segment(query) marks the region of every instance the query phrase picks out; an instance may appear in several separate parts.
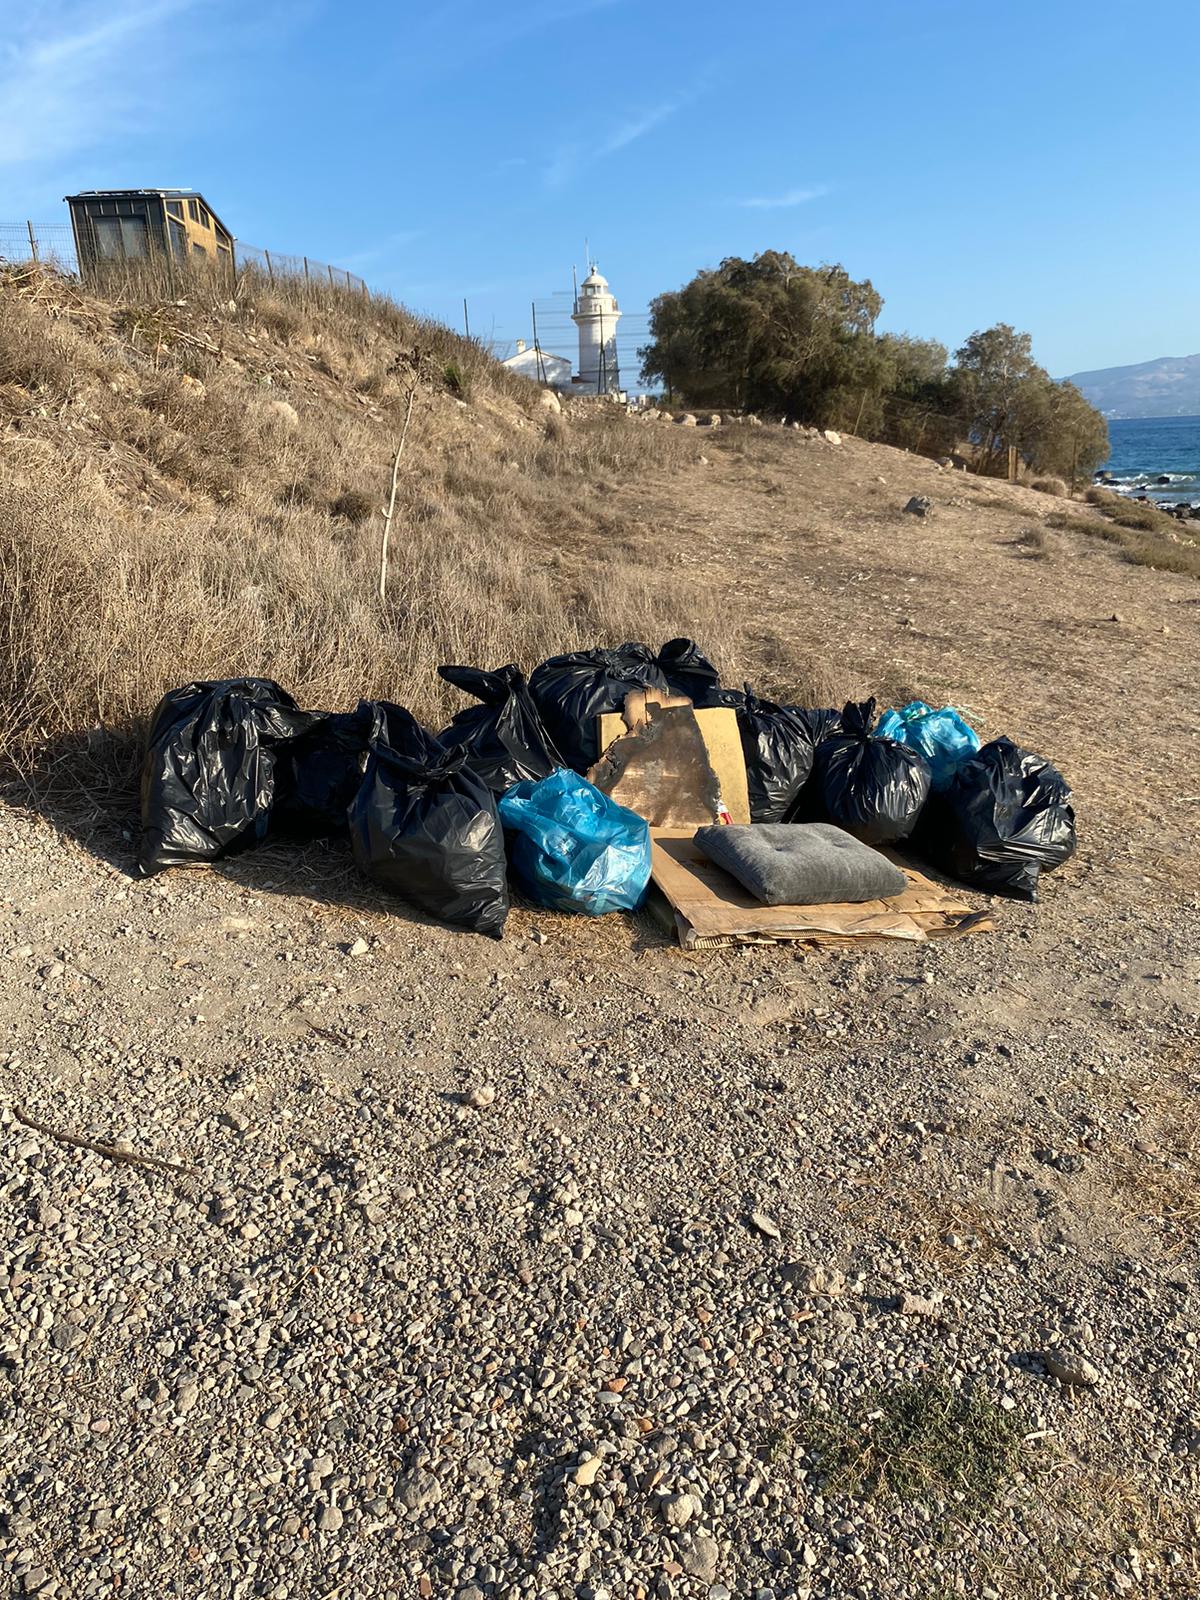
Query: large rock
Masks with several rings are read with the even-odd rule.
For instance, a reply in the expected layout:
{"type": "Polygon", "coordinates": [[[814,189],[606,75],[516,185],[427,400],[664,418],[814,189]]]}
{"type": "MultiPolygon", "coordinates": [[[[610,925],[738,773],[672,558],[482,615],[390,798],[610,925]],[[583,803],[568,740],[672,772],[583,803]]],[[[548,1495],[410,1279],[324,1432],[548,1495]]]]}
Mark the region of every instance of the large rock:
{"type": "Polygon", "coordinates": [[[687,427],[694,427],[698,425],[696,416],[690,413],[685,413],[676,419],[678,424],[687,427]]]}
{"type": "Polygon", "coordinates": [[[928,497],[920,496],[912,496],[904,508],[905,512],[923,518],[928,516],[932,509],[932,503],[928,497]]]}
{"type": "Polygon", "coordinates": [[[722,421],[721,414],[713,413],[706,418],[706,424],[711,427],[716,427],[721,425],[722,421]]]}
{"type": "Polygon", "coordinates": [[[562,407],[558,396],[552,389],[544,388],[540,391],[538,403],[540,407],[546,411],[556,415],[561,413],[562,407]]]}
{"type": "Polygon", "coordinates": [[[827,429],[821,434],[825,441],[831,444],[838,445],[842,444],[842,438],[840,434],[834,430],[827,429]]]}

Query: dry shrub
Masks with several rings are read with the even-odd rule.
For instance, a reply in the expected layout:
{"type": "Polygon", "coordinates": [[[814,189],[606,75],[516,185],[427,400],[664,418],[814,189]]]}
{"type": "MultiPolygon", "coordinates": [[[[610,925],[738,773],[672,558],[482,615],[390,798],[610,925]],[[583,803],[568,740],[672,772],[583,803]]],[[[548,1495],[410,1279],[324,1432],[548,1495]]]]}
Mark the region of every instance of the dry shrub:
{"type": "Polygon", "coordinates": [[[1124,504],[1123,498],[1110,489],[1097,485],[1092,485],[1085,490],[1083,498],[1087,503],[1101,507],[1107,507],[1124,504]]]}
{"type": "Polygon", "coordinates": [[[1022,532],[1017,542],[1025,556],[1030,559],[1050,559],[1054,549],[1051,536],[1045,528],[1029,527],[1022,532]]]}
{"type": "Polygon", "coordinates": [[[1174,520],[1148,502],[1135,502],[1123,501],[1118,508],[1108,508],[1107,513],[1121,527],[1143,531],[1164,533],[1174,530],[1174,520]]]}
{"type": "Polygon", "coordinates": [[[332,516],[346,521],[356,526],[366,521],[377,508],[378,496],[359,488],[348,488],[339,493],[330,504],[330,511],[332,516]]]}
{"type": "Polygon", "coordinates": [[[71,395],[77,383],[78,341],[69,326],[39,317],[20,301],[6,296],[0,303],[0,384],[29,392],[28,397],[33,402],[61,403],[71,395]]]}
{"type": "Polygon", "coordinates": [[[1030,486],[1033,490],[1056,496],[1066,496],[1068,492],[1067,484],[1061,479],[1054,477],[1043,477],[1032,480],[1030,486]]]}

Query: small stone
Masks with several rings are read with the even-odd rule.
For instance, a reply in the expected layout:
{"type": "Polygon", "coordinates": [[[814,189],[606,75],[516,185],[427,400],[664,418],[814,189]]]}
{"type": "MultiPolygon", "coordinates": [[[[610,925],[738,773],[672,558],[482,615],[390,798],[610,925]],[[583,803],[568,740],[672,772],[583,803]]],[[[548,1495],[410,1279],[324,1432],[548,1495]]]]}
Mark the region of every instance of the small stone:
{"type": "Polygon", "coordinates": [[[584,1220],[584,1214],[576,1208],[568,1207],[564,1209],[563,1217],[567,1225],[572,1227],[581,1225],[584,1220]]]}
{"type": "Polygon", "coordinates": [[[1092,1363],[1080,1354],[1061,1348],[1042,1351],[1040,1358],[1047,1371],[1060,1382],[1067,1386],[1093,1388],[1100,1382],[1101,1374],[1092,1363]]]}
{"type": "Polygon", "coordinates": [[[932,509],[932,501],[926,496],[912,496],[905,506],[904,511],[922,518],[927,517],[932,509]]]}
{"type": "Polygon", "coordinates": [[[662,1497],[659,1502],[659,1510],[666,1524],[673,1529],[683,1529],[702,1509],[702,1504],[696,1496],[686,1492],[680,1492],[662,1497]]]}
{"type": "Polygon", "coordinates": [[[573,1480],[576,1485],[587,1487],[593,1486],[604,1459],[598,1455],[590,1455],[575,1469],[573,1480]]]}
{"type": "Polygon", "coordinates": [[[359,937],[352,943],[344,947],[345,954],[349,957],[355,958],[368,954],[370,946],[365,938],[359,937]]]}
{"type": "Polygon", "coordinates": [[[684,1570],[688,1575],[709,1583],[715,1582],[719,1551],[715,1538],[705,1535],[695,1535],[680,1552],[680,1559],[684,1570]]]}
{"type": "Polygon", "coordinates": [[[343,1515],[340,1509],[331,1501],[318,1502],[316,1525],[318,1532],[335,1532],[341,1529],[343,1522],[343,1515]]]}
{"type": "Polygon", "coordinates": [[[437,1479],[430,1473],[420,1468],[414,1468],[398,1480],[396,1487],[396,1498],[406,1509],[420,1511],[436,1503],[441,1497],[441,1487],[437,1479]]]}
{"type": "Polygon", "coordinates": [[[778,1241],[781,1237],[780,1229],[776,1223],[769,1215],[762,1211],[756,1210],[751,1214],[750,1223],[758,1232],[771,1239],[778,1241]]]}
{"type": "Polygon", "coordinates": [[[835,1298],[844,1294],[847,1286],[846,1275],[837,1269],[820,1265],[810,1265],[802,1263],[790,1263],[783,1268],[782,1275],[785,1281],[792,1284],[804,1294],[835,1298]]]}
{"type": "Polygon", "coordinates": [[[199,1394],[199,1386],[197,1380],[193,1377],[187,1377],[180,1380],[176,1388],[174,1397],[175,1409],[178,1414],[186,1414],[192,1410],[197,1402],[199,1394]]]}
{"type": "Polygon", "coordinates": [[[496,1098],[496,1088],[489,1084],[473,1086],[466,1094],[465,1099],[466,1104],[477,1110],[485,1109],[491,1106],[496,1098]]]}
{"type": "Polygon", "coordinates": [[[541,946],[547,942],[547,935],[541,930],[536,928],[531,930],[530,937],[531,941],[536,945],[541,946]]]}
{"type": "Polygon", "coordinates": [[[841,434],[834,430],[826,429],[821,436],[827,442],[834,445],[840,445],[842,442],[841,434]]]}
{"type": "Polygon", "coordinates": [[[895,1308],[900,1314],[930,1317],[939,1317],[942,1313],[941,1296],[925,1297],[904,1291],[898,1298],[895,1308]]]}

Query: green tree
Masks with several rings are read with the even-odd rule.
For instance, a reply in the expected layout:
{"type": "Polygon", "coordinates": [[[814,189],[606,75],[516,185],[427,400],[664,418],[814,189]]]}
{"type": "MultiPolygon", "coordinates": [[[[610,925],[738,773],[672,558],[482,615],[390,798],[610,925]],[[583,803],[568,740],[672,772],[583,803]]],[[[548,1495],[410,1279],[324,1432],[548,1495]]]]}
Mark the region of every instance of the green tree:
{"type": "Polygon", "coordinates": [[[639,352],[645,381],[660,381],[688,405],[771,411],[939,456],[964,438],[974,443],[980,472],[1001,472],[1013,445],[1035,471],[1073,477],[1090,473],[1108,452],[1104,420],[1071,385],[1055,383],[1033,359],[1030,336],[1004,324],[971,334],[948,369],[946,348],[935,341],[874,331],[883,301],[869,280],[856,281],[839,265],[805,268],[786,252],[764,251],[750,260],[730,256],[718,268],[702,270],[679,290],[657,296],[650,308],[650,342],[639,352]]]}
{"type": "Polygon", "coordinates": [[[1009,446],[1019,444],[1020,426],[1019,398],[1023,388],[1037,374],[1044,375],[1032,360],[1030,335],[1016,332],[1009,324],[998,324],[990,329],[973,333],[956,354],[952,388],[963,429],[977,448],[980,472],[995,473],[1009,446]]]}
{"type": "Polygon", "coordinates": [[[1073,487],[1080,478],[1089,478],[1110,453],[1107,425],[1102,415],[1072,383],[1054,381],[1042,372],[1024,386],[1017,408],[1019,428],[1018,448],[1022,457],[1033,471],[1062,477],[1073,487]]]}
{"type": "Polygon", "coordinates": [[[874,359],[874,323],[883,302],[869,281],[855,282],[841,266],[802,267],[787,253],[767,251],[749,261],[732,256],[714,270],[703,270],[681,289],[658,296],[650,307],[651,342],[639,352],[645,381],[659,380],[688,403],[777,411],[823,424],[842,419],[848,397],[874,359]]]}
{"type": "Polygon", "coordinates": [[[1072,384],[1055,382],[1032,358],[1031,337],[1003,323],[972,335],[957,353],[951,382],[964,432],[978,449],[980,471],[1002,472],[1008,449],[1013,446],[1033,471],[1058,474],[1071,480],[1090,474],[1108,454],[1109,444],[1105,419],[1072,384]]]}

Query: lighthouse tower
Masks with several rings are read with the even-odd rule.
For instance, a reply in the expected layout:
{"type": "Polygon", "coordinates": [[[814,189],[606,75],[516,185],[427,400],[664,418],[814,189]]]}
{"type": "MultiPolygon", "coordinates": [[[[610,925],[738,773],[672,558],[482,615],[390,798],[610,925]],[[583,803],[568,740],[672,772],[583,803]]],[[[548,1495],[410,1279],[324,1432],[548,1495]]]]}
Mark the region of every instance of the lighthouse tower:
{"type": "Polygon", "coordinates": [[[572,386],[582,393],[602,394],[619,392],[620,384],[616,339],[617,324],[621,315],[616,299],[610,292],[608,282],[592,263],[590,274],[579,287],[572,316],[579,333],[579,369],[572,386]]]}

